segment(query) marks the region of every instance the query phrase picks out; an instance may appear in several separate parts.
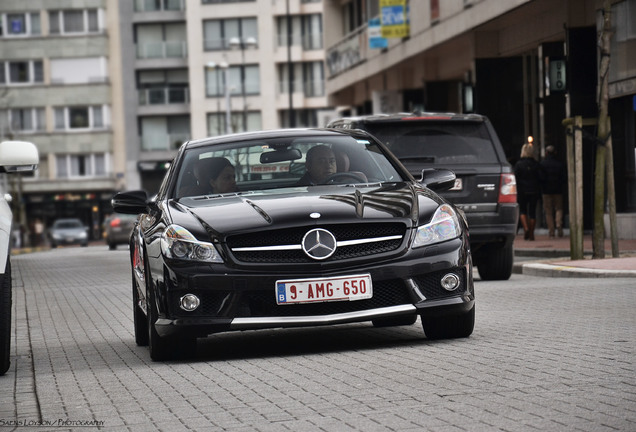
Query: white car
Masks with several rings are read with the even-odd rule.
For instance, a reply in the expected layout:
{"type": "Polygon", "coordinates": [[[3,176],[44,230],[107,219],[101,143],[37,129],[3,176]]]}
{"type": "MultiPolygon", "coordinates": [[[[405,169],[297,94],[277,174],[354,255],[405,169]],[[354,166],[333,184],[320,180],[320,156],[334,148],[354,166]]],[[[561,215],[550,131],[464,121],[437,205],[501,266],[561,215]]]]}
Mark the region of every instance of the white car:
{"type": "MultiPolygon", "coordinates": [[[[5,191],[0,190],[0,228],[0,375],[4,375],[10,366],[10,356],[12,293],[10,256],[12,226],[12,212],[7,200],[3,198],[5,191]]],[[[37,166],[39,159],[37,148],[31,142],[15,141],[0,142],[0,172],[9,173],[33,171],[37,166]]]]}

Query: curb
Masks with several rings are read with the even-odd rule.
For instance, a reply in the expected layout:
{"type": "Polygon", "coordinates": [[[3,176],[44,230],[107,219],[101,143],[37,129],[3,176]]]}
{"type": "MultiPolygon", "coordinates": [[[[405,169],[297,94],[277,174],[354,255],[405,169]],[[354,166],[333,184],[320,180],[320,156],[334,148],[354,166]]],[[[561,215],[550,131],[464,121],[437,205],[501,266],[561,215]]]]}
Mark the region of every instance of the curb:
{"type": "Polygon", "coordinates": [[[575,278],[585,277],[586,278],[636,278],[636,270],[621,270],[593,269],[562,265],[557,265],[545,263],[525,263],[520,265],[521,269],[520,273],[526,275],[548,277],[575,278]]]}

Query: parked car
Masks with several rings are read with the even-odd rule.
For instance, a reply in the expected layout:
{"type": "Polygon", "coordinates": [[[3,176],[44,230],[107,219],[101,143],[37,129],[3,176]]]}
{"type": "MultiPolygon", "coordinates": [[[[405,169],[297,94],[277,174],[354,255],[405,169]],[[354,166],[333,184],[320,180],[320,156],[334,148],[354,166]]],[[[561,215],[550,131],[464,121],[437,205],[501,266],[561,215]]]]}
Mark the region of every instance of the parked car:
{"type": "Polygon", "coordinates": [[[362,131],[294,130],[245,133],[188,142],[182,145],[156,196],[150,200],[142,190],[117,193],[112,201],[115,212],[140,214],[138,225],[134,228],[130,246],[133,285],[132,300],[136,344],[148,345],[152,360],[191,355],[196,351],[196,338],[219,332],[253,329],[325,325],[370,321],[377,326],[414,324],[419,315],[425,334],[430,338],[468,338],[474,327],[474,295],[471,258],[466,223],[458,211],[432,190],[453,186],[456,177],[448,170],[429,170],[419,184],[381,142],[362,131]],[[348,167],[335,161],[348,158],[348,167]]]}
{"type": "Polygon", "coordinates": [[[107,217],[104,222],[104,228],[105,232],[104,237],[107,244],[110,250],[115,250],[118,245],[128,245],[133,228],[137,219],[137,215],[122,214],[116,213],[107,217]]]}
{"type": "MultiPolygon", "coordinates": [[[[12,229],[11,225],[13,218],[11,209],[8,203],[12,198],[0,189],[0,311],[0,375],[4,375],[10,367],[11,318],[12,306],[12,287],[10,254],[12,242],[12,229]]],[[[0,172],[5,173],[28,172],[33,171],[39,162],[39,156],[36,146],[30,142],[12,141],[0,142],[0,172]]]]}
{"type": "Polygon", "coordinates": [[[88,227],[84,225],[80,219],[74,218],[64,218],[55,220],[49,231],[49,238],[52,248],[62,245],[73,245],[78,244],[84,247],[88,246],[88,227]]]}
{"type": "Polygon", "coordinates": [[[425,168],[448,168],[456,174],[456,185],[440,194],[464,212],[470,229],[470,240],[473,259],[482,280],[507,280],[511,276],[514,256],[513,243],[517,231],[518,209],[515,178],[513,169],[507,161],[498,137],[491,123],[485,116],[474,114],[434,113],[416,113],[410,114],[375,115],[337,119],[329,123],[328,127],[365,130],[383,142],[400,160],[413,176],[418,178],[425,168]]]}

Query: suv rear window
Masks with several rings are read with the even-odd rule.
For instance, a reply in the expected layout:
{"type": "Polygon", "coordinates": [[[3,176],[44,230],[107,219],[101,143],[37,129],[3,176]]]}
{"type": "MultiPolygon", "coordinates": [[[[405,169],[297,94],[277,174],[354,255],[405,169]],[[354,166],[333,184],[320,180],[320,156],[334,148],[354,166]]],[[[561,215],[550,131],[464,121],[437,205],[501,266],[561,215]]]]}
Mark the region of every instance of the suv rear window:
{"type": "Polygon", "coordinates": [[[403,162],[450,165],[463,164],[484,164],[499,163],[497,156],[487,129],[483,123],[475,122],[446,121],[442,122],[434,121],[416,121],[405,120],[398,122],[369,122],[365,124],[365,129],[375,136],[389,147],[392,152],[403,162]]]}

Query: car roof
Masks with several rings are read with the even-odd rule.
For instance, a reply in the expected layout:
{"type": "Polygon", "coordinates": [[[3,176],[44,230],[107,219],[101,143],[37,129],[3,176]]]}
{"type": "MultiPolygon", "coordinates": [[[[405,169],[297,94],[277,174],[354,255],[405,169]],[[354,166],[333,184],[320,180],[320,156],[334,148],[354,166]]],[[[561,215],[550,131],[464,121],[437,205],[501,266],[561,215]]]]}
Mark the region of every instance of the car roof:
{"type": "Polygon", "coordinates": [[[204,146],[212,144],[220,144],[237,142],[241,140],[253,140],[292,137],[296,137],[339,136],[345,135],[355,137],[370,137],[370,135],[363,131],[355,131],[339,129],[319,128],[295,128],[291,129],[278,129],[250,132],[244,132],[240,133],[207,138],[189,141],[183,145],[189,148],[204,146]]]}
{"type": "Polygon", "coordinates": [[[464,114],[448,112],[421,112],[405,113],[379,114],[374,114],[357,116],[345,117],[341,119],[335,120],[332,123],[340,121],[355,122],[372,122],[394,121],[431,120],[448,120],[481,121],[485,121],[486,117],[479,114],[464,114]]]}

